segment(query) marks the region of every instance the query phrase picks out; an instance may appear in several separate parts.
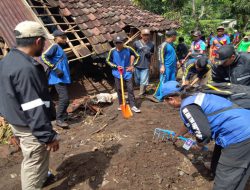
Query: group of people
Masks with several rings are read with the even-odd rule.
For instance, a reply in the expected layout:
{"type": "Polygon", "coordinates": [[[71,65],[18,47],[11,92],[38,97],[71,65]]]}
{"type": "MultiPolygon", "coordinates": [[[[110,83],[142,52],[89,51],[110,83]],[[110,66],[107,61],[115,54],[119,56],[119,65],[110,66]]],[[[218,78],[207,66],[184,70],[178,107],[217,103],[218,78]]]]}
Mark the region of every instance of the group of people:
{"type": "MultiPolygon", "coordinates": [[[[217,29],[218,35],[211,38],[211,46],[209,52],[206,43],[201,39],[201,31],[195,31],[192,33],[193,41],[189,50],[183,47],[184,38],[179,38],[179,44],[175,50],[174,44],[177,36],[177,32],[173,30],[167,31],[165,41],[159,46],[158,55],[160,77],[160,81],[153,96],[158,102],[163,101],[176,108],[180,108],[180,115],[184,125],[179,130],[174,140],[176,142],[178,137],[190,132],[196,137],[199,150],[212,140],[216,141],[211,162],[211,172],[215,179],[213,190],[230,189],[244,190],[246,184],[250,175],[250,129],[248,119],[249,110],[234,103],[224,97],[213,94],[208,94],[197,91],[193,92],[189,92],[192,87],[208,84],[209,82],[238,84],[245,86],[250,86],[250,53],[237,51],[234,45],[230,43],[230,39],[224,33],[224,28],[220,26],[217,29]],[[183,75],[181,82],[177,82],[177,73],[179,68],[182,68],[183,75]]],[[[140,85],[140,95],[145,94],[145,87],[148,83],[148,71],[151,58],[153,54],[153,44],[149,42],[150,31],[146,29],[141,31],[141,39],[137,41],[133,44],[134,48],[123,46],[124,41],[117,41],[120,37],[116,37],[115,44],[117,46],[110,51],[107,61],[113,68],[113,73],[115,78],[119,78],[117,67],[126,68],[124,72],[124,79],[128,82],[129,103],[133,108],[135,104],[132,86],[132,72],[135,70],[134,74],[136,83],[140,85]],[[130,59],[127,56],[135,58],[130,59]]],[[[116,83],[118,98],[120,95],[119,83],[116,83]]],[[[118,102],[121,104],[120,97],[118,102]]]]}
{"type": "MultiPolygon", "coordinates": [[[[160,78],[159,84],[153,96],[159,102],[164,100],[172,106],[180,109],[180,114],[184,124],[180,129],[178,135],[183,135],[190,131],[195,135],[199,148],[208,143],[211,139],[215,139],[215,148],[212,163],[215,180],[214,190],[233,189],[243,190],[250,174],[250,128],[248,122],[248,115],[250,111],[240,107],[235,107],[233,103],[225,98],[214,95],[202,93],[189,93],[186,87],[191,87],[196,85],[205,84],[209,81],[209,76],[215,83],[227,82],[250,86],[250,53],[238,53],[233,46],[228,45],[229,41],[223,33],[224,28],[218,27],[218,36],[214,37],[213,44],[215,49],[212,49],[213,59],[209,58],[206,43],[201,40],[201,31],[192,32],[193,40],[190,50],[184,48],[184,38],[179,38],[180,43],[177,48],[173,47],[177,36],[177,31],[172,30],[165,32],[166,40],[158,47],[158,55],[160,78]],[[175,80],[179,67],[184,74],[180,83],[175,80]]],[[[67,108],[69,104],[69,97],[67,87],[71,82],[68,60],[63,48],[67,41],[67,36],[63,31],[57,30],[53,32],[53,36],[47,34],[39,23],[31,21],[25,21],[18,24],[14,31],[17,47],[10,50],[0,63],[0,114],[10,123],[15,136],[19,137],[24,158],[21,167],[21,173],[22,189],[29,190],[41,189],[48,178],[49,168],[49,153],[59,150],[59,136],[52,126],[51,121],[56,120],[56,125],[63,128],[68,128],[68,122],[67,108]],[[54,85],[59,97],[58,108],[56,112],[50,96],[48,85],[54,85]],[[54,39],[54,43],[44,52],[45,39],[54,39]],[[44,67],[34,58],[39,57],[44,67]]],[[[141,38],[135,41],[132,48],[124,44],[125,39],[117,35],[114,40],[115,47],[111,49],[107,56],[107,62],[111,67],[120,106],[122,102],[120,76],[124,79],[127,88],[129,105],[135,113],[141,113],[140,109],[136,106],[133,83],[139,86],[139,95],[144,96],[149,82],[150,65],[156,48],[150,38],[150,29],[142,29],[141,38]]],[[[179,140],[175,137],[174,141],[179,140]]]]}

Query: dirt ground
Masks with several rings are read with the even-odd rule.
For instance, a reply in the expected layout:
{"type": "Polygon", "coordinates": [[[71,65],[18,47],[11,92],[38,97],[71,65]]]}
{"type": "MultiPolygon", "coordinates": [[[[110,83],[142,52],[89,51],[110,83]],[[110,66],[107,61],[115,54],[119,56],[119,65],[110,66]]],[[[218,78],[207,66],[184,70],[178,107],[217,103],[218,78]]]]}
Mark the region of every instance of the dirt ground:
{"type": "MultiPolygon", "coordinates": [[[[157,142],[153,140],[153,133],[155,128],[164,128],[177,131],[181,124],[177,110],[170,108],[164,103],[154,103],[147,100],[138,101],[142,110],[142,114],[137,114],[132,118],[127,120],[123,119],[121,113],[117,111],[117,103],[103,108],[104,114],[96,117],[85,114],[84,110],[77,113],[79,117],[74,120],[69,130],[56,129],[61,135],[60,151],[51,154],[51,170],[56,174],[57,182],[44,189],[49,190],[66,190],[70,189],[79,190],[99,189],[104,190],[156,190],[167,189],[180,190],[184,189],[189,190],[208,190],[212,188],[213,182],[203,164],[204,161],[209,161],[211,157],[211,151],[205,152],[184,151],[181,142],[177,148],[169,142],[157,142]],[[96,133],[100,128],[104,128],[100,132],[96,133]]],[[[20,152],[10,156],[0,158],[0,189],[7,190],[16,190],[20,189],[20,165],[22,157],[20,152]]]]}

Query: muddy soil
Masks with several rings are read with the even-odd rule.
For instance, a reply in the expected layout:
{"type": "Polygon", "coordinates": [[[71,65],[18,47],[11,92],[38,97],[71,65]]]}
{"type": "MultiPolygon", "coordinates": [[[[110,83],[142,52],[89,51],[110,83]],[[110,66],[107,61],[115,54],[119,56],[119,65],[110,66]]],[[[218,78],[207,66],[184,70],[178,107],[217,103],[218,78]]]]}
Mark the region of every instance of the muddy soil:
{"type": "MultiPolygon", "coordinates": [[[[177,147],[173,146],[171,142],[160,142],[153,140],[153,133],[155,128],[164,128],[177,131],[181,124],[177,110],[170,108],[164,103],[154,103],[147,100],[139,102],[142,112],[141,114],[135,114],[133,118],[127,120],[123,119],[121,113],[117,111],[117,103],[104,108],[104,115],[92,116],[85,113],[84,110],[79,111],[69,130],[56,129],[60,134],[61,138],[60,151],[51,154],[51,169],[56,176],[57,181],[44,189],[49,190],[66,190],[70,189],[81,190],[101,189],[102,190],[154,190],[167,189],[180,190],[184,189],[189,190],[208,190],[212,188],[213,182],[203,164],[204,161],[209,161],[211,157],[211,151],[205,152],[185,151],[182,147],[182,143],[179,143],[177,147]]],[[[0,189],[7,190],[20,189],[20,165],[22,157],[21,152],[7,157],[1,156],[0,161],[0,189]]],[[[212,145],[208,148],[212,150],[212,145]]]]}

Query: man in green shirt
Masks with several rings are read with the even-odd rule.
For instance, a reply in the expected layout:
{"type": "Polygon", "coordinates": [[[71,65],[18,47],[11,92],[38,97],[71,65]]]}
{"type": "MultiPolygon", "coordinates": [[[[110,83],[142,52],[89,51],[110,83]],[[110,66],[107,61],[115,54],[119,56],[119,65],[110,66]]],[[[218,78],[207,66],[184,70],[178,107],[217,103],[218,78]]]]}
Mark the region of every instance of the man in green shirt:
{"type": "Polygon", "coordinates": [[[247,36],[245,36],[239,46],[238,49],[239,52],[248,52],[249,48],[250,48],[250,44],[249,37],[247,36]]]}

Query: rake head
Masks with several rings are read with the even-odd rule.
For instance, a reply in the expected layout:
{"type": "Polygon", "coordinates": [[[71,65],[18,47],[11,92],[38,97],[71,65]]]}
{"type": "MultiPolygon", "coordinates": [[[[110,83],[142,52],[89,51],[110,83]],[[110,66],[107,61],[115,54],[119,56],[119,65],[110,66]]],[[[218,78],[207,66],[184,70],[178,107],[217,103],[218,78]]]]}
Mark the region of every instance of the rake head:
{"type": "MultiPolygon", "coordinates": [[[[171,140],[175,137],[176,133],[173,131],[165,129],[157,128],[156,128],[154,132],[154,139],[165,141],[163,140],[171,140]]],[[[183,141],[186,142],[187,140],[191,140],[191,139],[186,138],[182,136],[179,136],[178,139],[183,141]]],[[[194,146],[196,143],[196,142],[192,140],[194,146]]]]}
{"type": "MultiPolygon", "coordinates": [[[[175,137],[176,133],[173,131],[165,129],[157,128],[154,131],[154,135],[153,139],[158,140],[164,141],[164,140],[168,141],[166,140],[171,140],[175,137]]],[[[184,136],[179,136],[178,139],[184,141],[182,142],[191,141],[192,145],[192,146],[197,144],[196,141],[193,140],[188,138],[182,137],[184,136]]],[[[204,146],[202,150],[204,151],[208,151],[208,147],[204,146]]]]}

